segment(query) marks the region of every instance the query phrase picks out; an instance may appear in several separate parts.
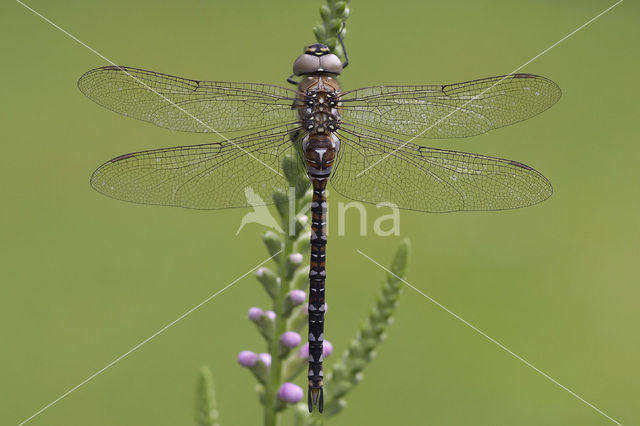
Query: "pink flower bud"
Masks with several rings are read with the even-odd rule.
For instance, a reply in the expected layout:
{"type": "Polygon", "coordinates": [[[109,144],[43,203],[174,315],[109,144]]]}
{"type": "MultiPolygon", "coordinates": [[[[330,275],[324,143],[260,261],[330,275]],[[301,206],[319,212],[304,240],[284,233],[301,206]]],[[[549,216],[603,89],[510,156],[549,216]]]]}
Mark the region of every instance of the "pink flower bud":
{"type": "Polygon", "coordinates": [[[298,346],[301,342],[301,337],[297,332],[291,331],[287,331],[289,332],[286,332],[281,336],[280,343],[284,346],[288,348],[294,348],[298,346]]]}
{"type": "Polygon", "coordinates": [[[257,355],[257,358],[264,364],[268,367],[270,367],[272,359],[271,360],[271,355],[267,353],[261,353],[257,355]]]}
{"type": "Polygon", "coordinates": [[[300,387],[295,384],[287,382],[282,385],[278,391],[278,398],[284,402],[291,404],[294,404],[300,401],[303,397],[303,391],[300,387]]]}
{"type": "Polygon", "coordinates": [[[302,263],[303,259],[303,255],[299,253],[292,253],[289,257],[289,262],[295,265],[298,265],[302,263]]]}
{"type": "Polygon", "coordinates": [[[258,359],[258,355],[256,353],[249,351],[241,351],[238,355],[237,359],[239,363],[239,364],[245,367],[253,367],[256,363],[258,359]]]}
{"type": "Polygon", "coordinates": [[[302,290],[291,290],[288,295],[289,299],[293,302],[294,305],[299,305],[303,303],[305,301],[306,297],[306,293],[302,290]]]}
{"type": "Polygon", "coordinates": [[[251,307],[248,312],[248,316],[250,320],[255,322],[259,320],[265,314],[263,310],[259,308],[255,307],[251,307]]]}
{"type": "Polygon", "coordinates": [[[330,341],[326,340],[324,340],[323,343],[323,357],[328,357],[332,354],[333,350],[333,347],[330,341]]]}
{"type": "MultiPolygon", "coordinates": [[[[330,341],[324,339],[323,344],[323,357],[328,357],[332,354],[333,350],[333,346],[330,341]]],[[[302,358],[308,358],[309,356],[309,345],[307,342],[305,345],[300,348],[299,355],[302,358]]]]}
{"type": "Polygon", "coordinates": [[[276,317],[276,316],[275,312],[271,311],[266,311],[265,314],[271,321],[274,321],[276,317]]]}
{"type": "Polygon", "coordinates": [[[301,347],[299,351],[299,355],[301,358],[305,358],[305,359],[309,357],[309,345],[307,342],[305,345],[301,347]]]}

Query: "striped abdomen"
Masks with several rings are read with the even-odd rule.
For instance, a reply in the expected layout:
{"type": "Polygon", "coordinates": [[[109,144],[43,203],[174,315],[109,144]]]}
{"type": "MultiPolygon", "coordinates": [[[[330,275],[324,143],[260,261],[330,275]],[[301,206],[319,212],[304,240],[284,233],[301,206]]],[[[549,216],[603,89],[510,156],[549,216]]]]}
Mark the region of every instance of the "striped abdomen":
{"type": "Polygon", "coordinates": [[[323,355],[325,300],[325,285],[326,271],[325,267],[326,253],[326,221],[327,207],[325,191],[327,179],[312,179],[313,187],[313,199],[311,209],[312,218],[311,231],[310,285],[308,311],[309,315],[309,368],[308,372],[309,386],[308,404],[310,413],[314,405],[318,405],[318,409],[321,413],[323,409],[323,369],[322,365],[323,355]]]}

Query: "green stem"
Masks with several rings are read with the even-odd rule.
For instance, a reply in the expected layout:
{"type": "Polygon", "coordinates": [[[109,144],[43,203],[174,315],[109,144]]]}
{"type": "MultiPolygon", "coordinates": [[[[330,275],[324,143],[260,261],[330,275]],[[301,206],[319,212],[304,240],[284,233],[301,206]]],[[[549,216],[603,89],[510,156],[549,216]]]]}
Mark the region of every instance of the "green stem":
{"type": "Polygon", "coordinates": [[[349,15],[350,11],[348,5],[348,0],[326,0],[326,5],[321,6],[320,12],[322,23],[314,27],[313,31],[318,42],[326,45],[330,48],[332,52],[336,54],[343,59],[345,58],[342,48],[338,42],[338,35],[345,37],[346,33],[345,22],[349,15]]]}
{"type": "Polygon", "coordinates": [[[276,315],[275,320],[274,334],[269,345],[269,350],[271,357],[270,377],[265,390],[265,397],[264,426],[277,426],[279,418],[277,410],[277,393],[282,383],[282,360],[280,357],[280,337],[286,330],[287,320],[284,315],[284,302],[290,290],[290,284],[287,279],[286,268],[286,262],[292,252],[293,242],[288,232],[289,226],[289,222],[288,217],[283,217],[283,222],[282,227],[285,231],[283,252],[280,254],[279,271],[280,285],[279,283],[278,293],[274,299],[274,311],[276,315]]]}

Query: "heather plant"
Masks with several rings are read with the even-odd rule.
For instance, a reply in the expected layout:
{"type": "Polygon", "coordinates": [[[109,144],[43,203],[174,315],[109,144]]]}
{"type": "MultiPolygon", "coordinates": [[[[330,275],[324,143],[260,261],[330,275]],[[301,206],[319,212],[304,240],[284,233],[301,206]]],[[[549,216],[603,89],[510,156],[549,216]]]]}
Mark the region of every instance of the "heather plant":
{"type": "MultiPolygon", "coordinates": [[[[299,183],[305,181],[296,163],[299,159],[288,157],[283,162],[283,169],[292,189],[289,195],[276,191],[273,196],[282,229],[290,232],[276,233],[272,231],[265,232],[262,238],[268,252],[272,255],[276,254],[273,267],[261,267],[254,275],[273,303],[269,308],[250,307],[247,315],[266,344],[266,350],[262,352],[243,350],[238,353],[237,362],[255,377],[258,398],[263,407],[264,426],[276,426],[280,415],[292,407],[295,426],[320,426],[323,421],[339,413],[346,405],[346,397],[362,379],[362,371],[373,358],[377,347],[384,339],[385,331],[397,306],[402,284],[398,277],[405,276],[410,245],[406,239],[400,244],[390,269],[394,274],[388,274],[375,304],[368,316],[338,362],[326,369],[328,373],[325,380],[325,409],[323,414],[308,414],[307,403],[301,403],[306,392],[295,382],[307,366],[309,350],[300,333],[306,328],[308,312],[306,305],[309,267],[303,254],[309,252],[309,233],[306,229],[309,207],[312,194],[308,187],[299,183]],[[290,212],[301,212],[292,217],[290,212]],[[286,206],[290,201],[294,208],[286,206]]],[[[197,424],[201,426],[218,426],[218,410],[215,402],[212,377],[208,369],[203,368],[200,373],[197,391],[197,424]]],[[[324,340],[323,355],[325,359],[331,356],[334,348],[330,341],[324,340]]]]}

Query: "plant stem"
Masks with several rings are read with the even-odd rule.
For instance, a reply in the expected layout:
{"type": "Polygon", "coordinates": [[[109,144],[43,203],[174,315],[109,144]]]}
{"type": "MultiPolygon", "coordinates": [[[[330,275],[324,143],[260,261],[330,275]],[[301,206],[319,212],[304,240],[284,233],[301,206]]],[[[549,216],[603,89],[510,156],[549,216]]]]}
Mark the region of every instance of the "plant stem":
{"type": "Polygon", "coordinates": [[[289,223],[288,214],[286,217],[282,217],[282,227],[285,231],[283,252],[280,254],[279,271],[280,285],[279,283],[278,293],[274,299],[275,325],[274,335],[269,345],[269,350],[271,357],[270,377],[265,390],[265,397],[264,426],[277,426],[279,418],[278,412],[276,411],[277,403],[276,399],[278,390],[282,383],[282,360],[280,357],[280,337],[286,330],[287,319],[284,316],[284,302],[290,289],[290,284],[287,279],[286,268],[286,262],[290,254],[292,253],[293,241],[289,233],[289,223]]]}

